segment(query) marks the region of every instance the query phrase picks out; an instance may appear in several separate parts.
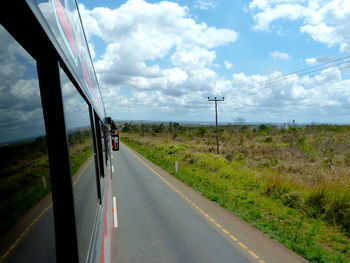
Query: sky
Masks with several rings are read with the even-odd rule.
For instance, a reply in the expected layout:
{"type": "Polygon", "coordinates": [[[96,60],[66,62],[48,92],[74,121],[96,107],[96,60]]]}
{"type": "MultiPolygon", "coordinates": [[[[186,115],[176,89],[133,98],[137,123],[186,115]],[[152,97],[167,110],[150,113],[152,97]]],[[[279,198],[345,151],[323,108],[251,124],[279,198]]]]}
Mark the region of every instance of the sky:
{"type": "Polygon", "coordinates": [[[350,0],[256,0],[250,1],[236,0],[150,1],[139,0],[117,1],[79,0],[79,8],[106,108],[107,114],[118,120],[191,121],[215,121],[214,103],[208,101],[208,97],[225,97],[224,101],[218,103],[219,122],[234,122],[238,117],[243,118],[248,122],[304,122],[348,123],[350,115],[350,81],[349,76],[350,56],[350,0]]]}
{"type": "MultiPolygon", "coordinates": [[[[350,114],[350,0],[234,0],[153,1],[137,0],[80,0],[79,7],[107,115],[118,121],[127,120],[140,121],[215,122],[215,106],[207,97],[225,97],[224,101],[218,102],[218,123],[234,123],[243,119],[248,123],[290,123],[294,120],[298,123],[326,123],[349,124],[350,114]]],[[[35,61],[0,25],[0,144],[9,141],[45,135],[36,65],[35,61]]],[[[69,78],[61,77],[64,96],[67,127],[72,129],[86,125],[87,107],[83,107],[78,95],[74,96],[69,78]]],[[[50,0],[37,0],[42,12],[50,12],[50,0]]]]}

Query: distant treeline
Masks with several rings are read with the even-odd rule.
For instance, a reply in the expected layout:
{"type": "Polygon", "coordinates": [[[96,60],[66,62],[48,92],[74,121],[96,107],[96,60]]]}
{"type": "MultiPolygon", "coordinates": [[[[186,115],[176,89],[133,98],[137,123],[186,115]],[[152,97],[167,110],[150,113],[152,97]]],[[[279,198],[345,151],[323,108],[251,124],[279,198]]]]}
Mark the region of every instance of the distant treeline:
{"type": "MultiPolygon", "coordinates": [[[[272,132],[281,132],[288,131],[293,132],[297,131],[310,132],[320,131],[327,132],[341,132],[350,131],[350,125],[342,125],[320,124],[299,125],[293,124],[278,125],[272,124],[261,124],[257,125],[245,124],[230,124],[226,125],[219,125],[219,133],[221,133],[225,130],[229,130],[239,132],[246,131],[257,132],[261,131],[272,132]]],[[[131,122],[129,123],[123,123],[121,131],[124,132],[130,132],[149,133],[153,134],[170,132],[175,134],[181,132],[183,133],[187,131],[197,131],[197,135],[203,135],[208,132],[216,133],[215,125],[187,125],[183,126],[176,122],[171,122],[167,124],[162,123],[158,124],[149,124],[145,123],[137,124],[131,122]]]]}

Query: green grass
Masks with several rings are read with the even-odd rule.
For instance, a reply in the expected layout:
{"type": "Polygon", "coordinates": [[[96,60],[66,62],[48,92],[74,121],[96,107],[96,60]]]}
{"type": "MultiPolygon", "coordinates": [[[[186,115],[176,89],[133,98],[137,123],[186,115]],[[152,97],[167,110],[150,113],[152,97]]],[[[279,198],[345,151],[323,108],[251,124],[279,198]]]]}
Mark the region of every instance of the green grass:
{"type": "MultiPolygon", "coordinates": [[[[310,189],[305,184],[296,184],[294,177],[287,173],[280,173],[276,168],[276,159],[269,159],[269,164],[261,166],[249,164],[247,160],[248,150],[241,149],[242,157],[232,158],[235,152],[230,157],[226,154],[219,156],[209,151],[203,151],[203,147],[207,147],[202,139],[190,143],[188,139],[179,142],[179,134],[175,137],[154,134],[143,137],[132,133],[125,133],[120,136],[122,141],[135,150],[208,198],[216,202],[220,205],[280,242],[290,249],[312,262],[350,262],[350,243],[347,229],[349,210],[350,191],[348,187],[343,188],[319,185],[310,189]],[[174,161],[179,161],[179,172],[175,173],[174,161]]],[[[310,158],[318,158],[316,148],[300,140],[295,147],[301,147],[301,153],[306,155],[310,158]]],[[[269,154],[272,147],[263,145],[264,154],[269,154]]],[[[262,143],[271,144],[275,139],[274,137],[262,143]]],[[[203,132],[198,132],[197,136],[202,136],[203,132]]],[[[286,144],[280,143],[281,147],[286,144]]],[[[246,144],[245,148],[250,148],[246,144]]]]}

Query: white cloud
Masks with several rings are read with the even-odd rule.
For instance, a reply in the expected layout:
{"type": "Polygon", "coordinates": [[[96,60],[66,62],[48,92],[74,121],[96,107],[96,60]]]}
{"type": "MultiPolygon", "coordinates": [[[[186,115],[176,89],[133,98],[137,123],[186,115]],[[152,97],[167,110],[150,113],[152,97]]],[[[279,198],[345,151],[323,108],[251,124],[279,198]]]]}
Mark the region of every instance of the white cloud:
{"type": "Polygon", "coordinates": [[[253,0],[249,6],[251,11],[252,11],[255,22],[253,29],[258,30],[271,30],[273,22],[280,19],[296,21],[294,20],[301,20],[303,24],[300,28],[301,33],[310,35],[313,40],[323,43],[330,47],[337,46],[341,52],[348,52],[350,49],[350,2],[347,0],[333,0],[329,1],[309,0],[273,0],[269,1],[263,0],[253,0]]]}
{"type": "MultiPolygon", "coordinates": [[[[188,8],[175,3],[163,2],[153,4],[140,0],[129,0],[117,9],[97,8],[90,10],[81,5],[82,19],[88,18],[89,24],[84,25],[89,37],[99,37],[108,45],[103,55],[95,58],[95,65],[108,115],[111,115],[118,119],[151,119],[189,119],[192,115],[196,119],[208,119],[208,110],[212,110],[212,104],[205,103],[208,96],[223,96],[228,95],[220,106],[223,111],[222,117],[230,120],[234,111],[244,112],[247,120],[254,118],[259,121],[269,121],[273,115],[280,119],[280,111],[301,113],[311,106],[319,117],[321,111],[328,113],[340,107],[350,107],[350,102],[345,100],[343,94],[348,94],[345,87],[350,81],[343,80],[341,72],[335,68],[330,69],[312,77],[292,75],[285,80],[262,88],[257,84],[264,81],[273,82],[284,76],[279,71],[268,75],[258,75],[234,74],[232,80],[227,80],[215,71],[218,66],[216,59],[216,47],[233,43],[237,38],[237,33],[231,29],[211,27],[204,23],[198,23],[191,15],[188,8]],[[245,87],[257,87],[252,90],[245,87]]],[[[281,0],[265,1],[259,0],[249,7],[257,15],[263,12],[263,7],[273,16],[269,17],[260,16],[262,20],[256,20],[260,30],[268,30],[276,19],[306,19],[305,3],[303,1],[281,0]]],[[[289,59],[289,55],[280,51],[272,51],[271,56],[280,59],[289,59]]],[[[319,63],[322,58],[308,58],[308,63],[319,63]]],[[[227,60],[223,64],[227,70],[232,68],[232,62],[227,60]]],[[[311,17],[315,21],[319,21],[316,15],[311,17]]]]}
{"type": "Polygon", "coordinates": [[[270,7],[271,3],[269,3],[268,7],[265,7],[262,12],[259,12],[253,16],[257,24],[253,26],[253,29],[258,30],[268,30],[271,23],[275,20],[279,19],[283,19],[296,20],[302,17],[302,14],[303,8],[301,5],[297,4],[278,4],[273,7],[274,8],[270,7]]]}
{"type": "Polygon", "coordinates": [[[226,60],[225,59],[224,64],[226,69],[231,69],[233,65],[233,64],[226,60]]]}
{"type": "Polygon", "coordinates": [[[194,8],[198,8],[202,10],[206,10],[211,8],[215,8],[215,4],[213,2],[206,0],[195,0],[194,8]]]}
{"type": "Polygon", "coordinates": [[[211,27],[204,23],[197,23],[190,13],[188,8],[175,3],[165,1],[153,4],[140,0],[129,0],[117,9],[101,8],[96,8],[89,10],[82,5],[80,7],[83,23],[89,39],[93,36],[99,37],[108,44],[103,55],[95,58],[95,67],[108,113],[116,111],[122,105],[123,116],[128,116],[136,110],[125,105],[138,105],[139,114],[145,114],[154,111],[159,112],[159,106],[166,112],[171,111],[179,111],[179,105],[183,108],[188,106],[190,111],[201,106],[193,102],[198,100],[198,96],[203,97],[214,94],[221,79],[211,68],[215,66],[216,53],[214,48],[232,43],[237,39],[237,33],[231,29],[211,27]]]}
{"type": "Polygon", "coordinates": [[[327,106],[338,107],[350,107],[350,103],[347,99],[350,95],[350,90],[347,88],[350,84],[350,80],[343,80],[340,71],[335,67],[321,71],[313,77],[309,76],[305,76],[291,75],[285,76],[280,72],[275,72],[267,76],[261,75],[254,75],[248,76],[243,73],[233,74],[232,84],[235,91],[225,91],[235,97],[235,102],[230,106],[241,108],[252,106],[256,108],[251,110],[261,109],[268,106],[271,113],[279,111],[283,109],[287,110],[291,105],[301,113],[309,107],[319,110],[327,106]]]}
{"type": "Polygon", "coordinates": [[[308,58],[304,61],[308,64],[312,66],[313,66],[326,63],[330,62],[333,59],[334,61],[334,58],[333,58],[329,56],[321,56],[317,57],[314,57],[308,58]]]}
{"type": "Polygon", "coordinates": [[[277,59],[290,59],[290,56],[286,53],[278,51],[272,51],[274,52],[270,52],[270,56],[277,59]]]}
{"type": "Polygon", "coordinates": [[[216,58],[216,54],[215,51],[210,51],[204,48],[203,48],[196,46],[190,49],[185,49],[181,48],[175,52],[174,53],[171,57],[171,62],[172,60],[173,65],[178,66],[181,68],[189,70],[191,69],[208,67],[212,65],[215,58],[216,58]]]}

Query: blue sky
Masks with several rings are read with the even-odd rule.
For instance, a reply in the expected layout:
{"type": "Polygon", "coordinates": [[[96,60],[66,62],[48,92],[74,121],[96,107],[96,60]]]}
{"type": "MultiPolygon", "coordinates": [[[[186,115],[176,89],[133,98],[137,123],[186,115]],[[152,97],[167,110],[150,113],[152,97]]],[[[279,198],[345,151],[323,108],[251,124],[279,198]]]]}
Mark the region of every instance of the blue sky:
{"type": "Polygon", "coordinates": [[[247,122],[288,122],[292,120],[299,122],[348,122],[350,110],[350,92],[349,69],[340,69],[349,66],[349,59],[340,60],[341,64],[327,63],[328,68],[304,75],[298,74],[286,77],[285,75],[293,72],[340,58],[348,56],[350,49],[350,2],[346,0],[281,0],[223,1],[216,0],[172,1],[148,1],[140,0],[114,1],[80,0],[80,10],[85,29],[92,52],[96,71],[106,106],[107,114],[119,120],[210,121],[214,120],[213,104],[207,101],[208,96],[225,96],[225,101],[219,105],[219,121],[233,122],[237,116],[245,118],[247,122]]]}

